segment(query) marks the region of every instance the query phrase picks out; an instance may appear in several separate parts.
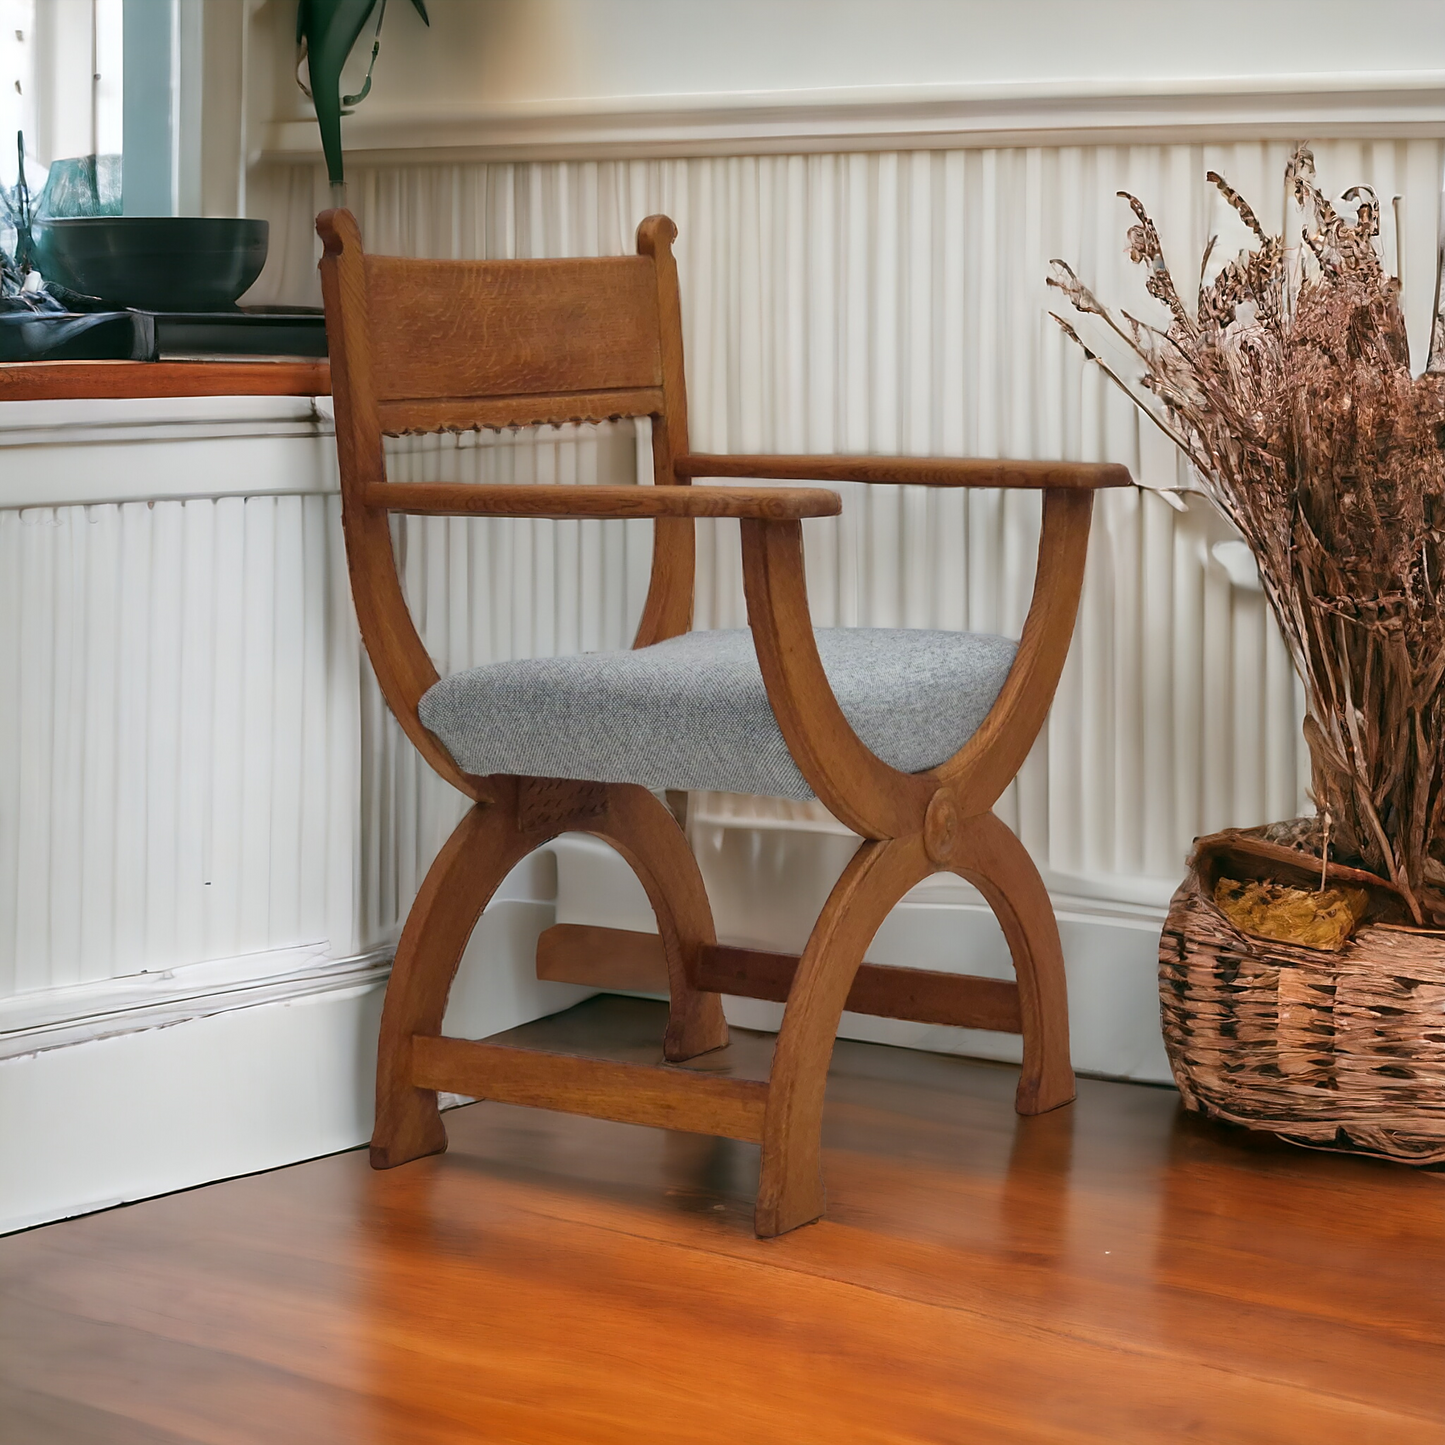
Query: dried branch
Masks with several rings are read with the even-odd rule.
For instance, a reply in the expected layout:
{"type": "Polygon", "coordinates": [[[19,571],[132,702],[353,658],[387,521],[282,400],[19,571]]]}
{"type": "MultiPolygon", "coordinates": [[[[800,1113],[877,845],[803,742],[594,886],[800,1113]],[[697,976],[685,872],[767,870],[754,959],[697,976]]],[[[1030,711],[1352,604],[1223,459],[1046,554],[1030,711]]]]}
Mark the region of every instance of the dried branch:
{"type": "Polygon", "coordinates": [[[1285,167],[1286,191],[1303,216],[1298,251],[1265,232],[1253,208],[1214,171],[1207,175],[1257,241],[1205,281],[1215,238],[1201,259],[1195,311],[1185,309],[1164,258],[1156,227],[1137,198],[1122,192],[1135,216],[1127,234],[1129,256],[1147,269],[1146,289],[1170,310],[1166,329],[1109,310],[1065,263],[1055,261],[1052,281],[1079,312],[1099,318],[1144,367],[1133,383],[1105,364],[1060,317],[1065,332],[1186,453],[1216,505],[1237,526],[1256,556],[1263,586],[1306,690],[1314,793],[1319,810],[1330,817],[1332,855],[1395,882],[1418,918],[1445,923],[1445,619],[1445,376],[1411,378],[1398,281],[1386,273],[1377,252],[1381,204],[1369,187],[1354,187],[1341,198],[1355,213],[1342,216],[1319,189],[1310,150],[1300,146],[1285,167]]]}

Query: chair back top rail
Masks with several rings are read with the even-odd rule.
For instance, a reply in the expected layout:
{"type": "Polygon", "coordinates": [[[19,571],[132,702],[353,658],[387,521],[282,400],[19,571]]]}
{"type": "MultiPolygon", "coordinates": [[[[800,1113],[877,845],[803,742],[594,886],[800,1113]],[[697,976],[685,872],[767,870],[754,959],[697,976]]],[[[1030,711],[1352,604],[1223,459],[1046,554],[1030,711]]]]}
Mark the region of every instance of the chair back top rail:
{"type": "Polygon", "coordinates": [[[513,260],[430,260],[366,254],[352,214],[328,210],[316,222],[324,243],[323,284],[330,273],[333,294],[327,317],[338,410],[363,439],[368,481],[379,481],[374,444],[381,436],[514,428],[650,416],[669,445],[656,456],[657,483],[679,482],[670,460],[687,449],[676,268],[669,248],[676,229],[666,217],[650,217],[639,226],[637,255],[513,260]]]}
{"type": "Polygon", "coordinates": [[[407,401],[601,394],[605,410],[613,408],[612,394],[657,390],[663,381],[655,267],[649,256],[513,261],[431,261],[367,255],[365,263],[373,394],[379,404],[407,401]]]}

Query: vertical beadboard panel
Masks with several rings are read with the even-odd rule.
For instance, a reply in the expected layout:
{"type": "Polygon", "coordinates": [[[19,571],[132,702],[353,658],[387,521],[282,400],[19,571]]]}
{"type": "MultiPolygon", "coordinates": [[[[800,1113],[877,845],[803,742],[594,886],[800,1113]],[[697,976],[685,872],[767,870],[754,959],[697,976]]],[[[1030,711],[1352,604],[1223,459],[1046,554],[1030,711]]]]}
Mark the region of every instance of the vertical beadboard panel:
{"type": "Polygon", "coordinates": [[[341,956],[365,946],[356,909],[357,647],[339,543],[339,505],[334,495],[280,496],[0,510],[0,677],[0,995],[80,983],[324,940],[341,956]]]}

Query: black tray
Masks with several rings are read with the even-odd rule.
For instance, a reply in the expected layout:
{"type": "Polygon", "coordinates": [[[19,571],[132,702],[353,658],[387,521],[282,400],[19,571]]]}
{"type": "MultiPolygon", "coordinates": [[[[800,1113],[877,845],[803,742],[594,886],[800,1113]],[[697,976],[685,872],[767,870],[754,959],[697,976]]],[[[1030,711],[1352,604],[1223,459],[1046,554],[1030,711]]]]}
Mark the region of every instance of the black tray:
{"type": "Polygon", "coordinates": [[[200,357],[275,356],[321,358],[327,355],[324,315],[319,308],[259,307],[216,312],[134,312],[151,320],[154,338],[150,360],[200,357]]]}
{"type": "Polygon", "coordinates": [[[319,308],[270,307],[201,313],[130,311],[69,314],[37,314],[26,312],[0,312],[0,362],[67,360],[128,360],[147,361],[251,356],[321,358],[327,355],[324,315],[319,308]]]}

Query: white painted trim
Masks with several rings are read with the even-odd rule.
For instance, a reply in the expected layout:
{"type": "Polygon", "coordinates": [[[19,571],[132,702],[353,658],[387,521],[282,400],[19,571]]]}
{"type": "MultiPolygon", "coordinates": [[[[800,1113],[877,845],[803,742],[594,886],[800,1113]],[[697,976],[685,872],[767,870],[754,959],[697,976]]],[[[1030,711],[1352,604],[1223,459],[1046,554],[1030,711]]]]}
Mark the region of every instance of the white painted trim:
{"type": "MultiPolygon", "coordinates": [[[[1445,71],[1429,70],[1208,77],[1168,81],[1113,79],[800,90],[533,102],[454,113],[357,117],[347,122],[347,155],[353,165],[417,161],[589,159],[1068,144],[1090,145],[1137,141],[1145,134],[1154,143],[1220,138],[1375,137],[1445,135],[1445,71]]],[[[291,162],[320,159],[315,121],[298,119],[270,124],[258,160],[291,162]]]]}
{"type": "Polygon", "coordinates": [[[355,985],[102,1038],[0,1062],[0,1234],[228,1177],[270,1169],[359,1145],[371,1131],[375,1046],[383,987],[377,978],[355,985]]]}
{"type": "Polygon", "coordinates": [[[343,959],[328,958],[324,941],[225,959],[203,961],[172,969],[24,993],[0,1000],[0,1061],[122,1034],[167,1027],[231,1010],[384,982],[390,971],[393,948],[385,947],[343,959]]]}
{"type": "Polygon", "coordinates": [[[0,403],[0,509],[327,493],[340,489],[333,458],[289,444],[309,441],[329,451],[335,431],[330,398],[235,397],[51,400],[0,403]],[[216,441],[233,445],[221,452],[200,449],[216,441]],[[98,452],[105,447],[115,450],[102,460],[98,452]]]}
{"type": "Polygon", "coordinates": [[[333,427],[330,399],[287,396],[188,397],[55,399],[0,402],[0,446],[67,446],[131,441],[180,440],[251,435],[311,436],[331,434],[333,427]]]}
{"type": "MultiPolygon", "coordinates": [[[[231,1176],[265,1170],[363,1144],[371,1130],[377,1032],[391,949],[335,961],[320,956],[318,944],[234,958],[7,1000],[0,1042],[17,1041],[21,1047],[0,1059],[0,1234],[231,1176]]],[[[571,1006],[593,990],[536,980],[535,939],[556,917],[550,901],[511,896],[493,900],[481,917],[457,976],[444,1027],[459,1037],[481,1037],[571,1006]]],[[[514,875],[509,888],[539,881],[514,875]]]]}

